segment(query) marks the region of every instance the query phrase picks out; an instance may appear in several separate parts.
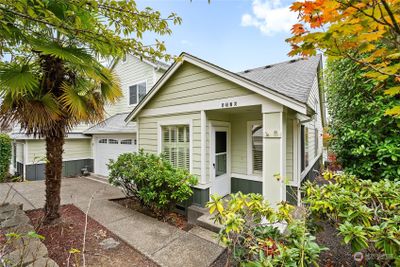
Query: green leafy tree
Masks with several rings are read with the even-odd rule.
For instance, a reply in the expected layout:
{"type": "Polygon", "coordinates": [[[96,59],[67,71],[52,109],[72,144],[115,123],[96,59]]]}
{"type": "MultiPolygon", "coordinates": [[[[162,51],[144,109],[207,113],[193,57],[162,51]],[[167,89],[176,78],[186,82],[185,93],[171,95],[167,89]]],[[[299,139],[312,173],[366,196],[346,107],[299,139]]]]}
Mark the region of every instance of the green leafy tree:
{"type": "Polygon", "coordinates": [[[46,155],[47,161],[45,170],[46,186],[45,222],[50,223],[59,217],[60,194],[64,137],[72,127],[80,123],[94,123],[102,120],[105,105],[116,101],[121,94],[118,80],[110,69],[99,63],[100,59],[110,60],[130,54],[151,60],[157,58],[170,59],[170,55],[165,55],[165,48],[163,43],[156,40],[154,44],[147,45],[142,42],[142,37],[145,32],[153,32],[159,35],[171,34],[170,23],[180,23],[181,19],[173,13],[164,19],[160,13],[149,8],[139,10],[134,1],[84,0],[0,0],[0,86],[0,96],[4,99],[0,108],[0,124],[5,125],[16,123],[28,134],[45,138],[46,144],[46,155]]]}
{"type": "Polygon", "coordinates": [[[391,179],[400,178],[400,130],[397,125],[399,119],[392,116],[385,115],[385,111],[391,106],[400,104],[399,100],[383,92],[378,86],[384,86],[372,79],[368,79],[363,75],[368,71],[349,59],[328,60],[326,71],[326,84],[328,107],[331,120],[329,132],[332,137],[330,141],[331,148],[337,155],[337,159],[347,171],[365,179],[379,179],[384,178],[391,179]]]}
{"type": "Polygon", "coordinates": [[[11,160],[12,150],[12,145],[11,138],[6,134],[1,134],[0,132],[0,182],[4,181],[7,177],[9,170],[11,160]]]}

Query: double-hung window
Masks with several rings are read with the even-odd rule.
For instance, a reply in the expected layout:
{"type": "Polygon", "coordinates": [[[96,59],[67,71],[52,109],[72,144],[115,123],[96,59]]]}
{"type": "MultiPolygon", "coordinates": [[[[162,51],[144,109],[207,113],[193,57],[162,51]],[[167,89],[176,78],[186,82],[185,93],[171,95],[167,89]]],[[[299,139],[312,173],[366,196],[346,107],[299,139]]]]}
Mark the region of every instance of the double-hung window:
{"type": "Polygon", "coordinates": [[[249,174],[254,175],[262,175],[263,155],[263,128],[261,122],[248,122],[248,154],[249,152],[248,159],[249,163],[248,170],[249,174]]]}
{"type": "Polygon", "coordinates": [[[129,105],[134,105],[138,104],[145,96],[146,94],[146,82],[142,82],[131,86],[129,88],[129,105]]]}
{"type": "Polygon", "coordinates": [[[170,126],[162,126],[161,130],[162,132],[162,152],[165,158],[175,167],[184,169],[189,170],[190,168],[190,131],[189,125],[174,125],[170,126]]]}

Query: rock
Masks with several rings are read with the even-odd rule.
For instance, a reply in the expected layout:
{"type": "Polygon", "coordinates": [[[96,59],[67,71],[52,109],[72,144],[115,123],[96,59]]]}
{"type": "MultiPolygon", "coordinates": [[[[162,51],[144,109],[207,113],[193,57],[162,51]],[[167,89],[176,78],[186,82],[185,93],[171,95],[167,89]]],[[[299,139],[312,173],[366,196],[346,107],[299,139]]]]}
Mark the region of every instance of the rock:
{"type": "Polygon", "coordinates": [[[16,227],[19,226],[29,223],[30,221],[29,217],[24,213],[18,213],[14,216],[2,222],[1,223],[1,227],[4,228],[16,227]]]}
{"type": "Polygon", "coordinates": [[[38,240],[32,240],[34,241],[28,243],[24,248],[18,249],[8,254],[3,257],[7,264],[8,263],[12,265],[10,266],[26,266],[41,258],[49,256],[48,255],[48,251],[46,247],[43,243],[38,240]]]}
{"type": "Polygon", "coordinates": [[[22,210],[18,209],[14,210],[6,211],[2,213],[0,213],[0,222],[1,222],[10,218],[18,214],[24,214],[24,212],[22,210]]]}
{"type": "Polygon", "coordinates": [[[0,214],[6,212],[20,209],[21,211],[22,209],[22,204],[6,204],[8,205],[4,205],[0,206],[0,214]]]}
{"type": "Polygon", "coordinates": [[[23,225],[14,226],[16,227],[11,227],[7,229],[4,231],[6,234],[13,233],[22,234],[22,235],[26,234],[30,232],[34,232],[35,231],[34,227],[30,224],[21,224],[23,225]]]}
{"type": "Polygon", "coordinates": [[[101,242],[99,243],[103,248],[107,250],[115,248],[118,246],[119,246],[120,242],[116,240],[113,238],[109,238],[105,239],[101,242]]]}
{"type": "Polygon", "coordinates": [[[58,267],[59,265],[53,260],[49,258],[41,258],[26,266],[29,267],[58,267]]]}

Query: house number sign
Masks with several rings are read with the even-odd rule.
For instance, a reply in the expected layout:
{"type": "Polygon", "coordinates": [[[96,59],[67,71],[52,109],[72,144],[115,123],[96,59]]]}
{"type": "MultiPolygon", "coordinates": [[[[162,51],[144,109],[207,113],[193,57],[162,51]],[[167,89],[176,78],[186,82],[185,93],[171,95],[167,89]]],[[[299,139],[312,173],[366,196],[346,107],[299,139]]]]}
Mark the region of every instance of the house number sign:
{"type": "Polygon", "coordinates": [[[221,108],[237,107],[237,101],[232,101],[228,102],[222,102],[221,104],[221,108]]]}

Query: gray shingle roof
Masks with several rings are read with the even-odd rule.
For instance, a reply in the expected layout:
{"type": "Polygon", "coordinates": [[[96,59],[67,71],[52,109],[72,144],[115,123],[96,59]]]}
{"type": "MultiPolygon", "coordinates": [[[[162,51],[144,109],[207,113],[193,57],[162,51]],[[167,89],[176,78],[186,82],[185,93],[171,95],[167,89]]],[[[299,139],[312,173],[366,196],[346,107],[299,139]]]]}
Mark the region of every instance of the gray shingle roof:
{"type": "Polygon", "coordinates": [[[302,58],[298,59],[252,69],[237,73],[239,75],[243,77],[294,99],[303,103],[306,103],[317,72],[318,66],[321,60],[321,55],[317,55],[309,58],[302,58]]]}
{"type": "Polygon", "coordinates": [[[84,134],[96,134],[117,133],[129,133],[136,132],[136,123],[132,122],[126,123],[124,120],[127,116],[130,113],[120,113],[110,117],[104,121],[84,131],[84,134]]]}

